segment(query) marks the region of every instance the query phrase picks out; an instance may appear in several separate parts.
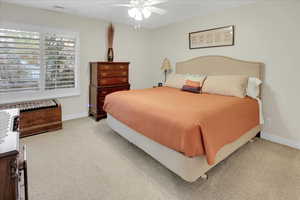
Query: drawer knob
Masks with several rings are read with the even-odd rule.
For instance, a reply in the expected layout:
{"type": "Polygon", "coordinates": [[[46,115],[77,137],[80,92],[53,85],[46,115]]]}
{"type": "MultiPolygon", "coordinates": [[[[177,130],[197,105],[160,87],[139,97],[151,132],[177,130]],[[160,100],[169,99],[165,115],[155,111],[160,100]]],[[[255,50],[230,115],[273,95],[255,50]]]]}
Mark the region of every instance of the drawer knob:
{"type": "Polygon", "coordinates": [[[120,67],[120,69],[124,69],[125,68],[122,64],[120,67]]]}

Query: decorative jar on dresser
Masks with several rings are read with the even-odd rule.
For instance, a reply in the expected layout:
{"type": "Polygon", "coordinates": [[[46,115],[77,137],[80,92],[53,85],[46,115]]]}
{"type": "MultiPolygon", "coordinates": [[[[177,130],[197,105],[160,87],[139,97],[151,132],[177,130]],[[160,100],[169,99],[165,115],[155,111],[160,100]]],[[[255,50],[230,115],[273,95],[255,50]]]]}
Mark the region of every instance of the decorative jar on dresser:
{"type": "Polygon", "coordinates": [[[130,89],[130,85],[128,81],[129,62],[90,62],[90,80],[89,111],[89,115],[94,117],[97,121],[101,119],[106,117],[106,113],[103,109],[104,100],[106,95],[117,91],[128,90],[130,89]]]}

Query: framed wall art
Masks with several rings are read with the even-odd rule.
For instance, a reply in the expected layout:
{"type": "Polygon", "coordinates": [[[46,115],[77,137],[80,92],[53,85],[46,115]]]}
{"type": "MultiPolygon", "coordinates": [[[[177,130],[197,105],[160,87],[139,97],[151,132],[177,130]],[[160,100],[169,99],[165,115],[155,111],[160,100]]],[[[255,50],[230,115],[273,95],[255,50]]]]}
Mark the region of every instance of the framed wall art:
{"type": "Polygon", "coordinates": [[[235,28],[233,25],[229,26],[228,26],[211,29],[189,33],[189,49],[195,49],[206,48],[217,47],[232,46],[234,45],[235,33],[235,28]]]}

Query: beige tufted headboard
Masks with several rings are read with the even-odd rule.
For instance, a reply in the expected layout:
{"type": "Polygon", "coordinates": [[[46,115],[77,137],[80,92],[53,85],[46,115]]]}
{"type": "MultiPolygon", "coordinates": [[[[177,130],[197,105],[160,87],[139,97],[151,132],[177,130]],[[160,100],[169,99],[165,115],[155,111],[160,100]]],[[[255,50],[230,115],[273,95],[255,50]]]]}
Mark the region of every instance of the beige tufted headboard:
{"type": "Polygon", "coordinates": [[[255,62],[244,61],[222,56],[202,56],[185,61],[176,63],[176,73],[182,74],[189,73],[195,74],[218,75],[245,75],[251,77],[256,77],[263,81],[263,69],[264,65],[263,63],[255,62]]]}

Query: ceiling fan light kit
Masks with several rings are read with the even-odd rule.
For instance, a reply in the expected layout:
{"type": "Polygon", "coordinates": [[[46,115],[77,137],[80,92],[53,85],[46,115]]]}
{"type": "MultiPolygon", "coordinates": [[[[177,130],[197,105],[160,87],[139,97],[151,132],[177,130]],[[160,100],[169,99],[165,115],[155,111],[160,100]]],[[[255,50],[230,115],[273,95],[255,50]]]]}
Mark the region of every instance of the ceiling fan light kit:
{"type": "Polygon", "coordinates": [[[129,17],[130,17],[136,20],[137,21],[141,21],[148,18],[153,14],[151,13],[164,14],[165,14],[166,11],[162,9],[152,6],[155,5],[160,4],[168,1],[164,0],[131,0],[130,3],[131,4],[118,4],[118,6],[120,6],[129,7],[128,12],[129,17]]]}
{"type": "Polygon", "coordinates": [[[131,18],[135,18],[137,11],[138,13],[137,8],[132,8],[128,10],[128,14],[131,18]]]}
{"type": "Polygon", "coordinates": [[[128,15],[132,18],[133,18],[138,21],[143,21],[141,20],[146,19],[150,17],[152,13],[151,12],[148,8],[144,8],[140,9],[136,8],[132,8],[128,10],[128,15]]]}
{"type": "Polygon", "coordinates": [[[146,7],[142,9],[143,16],[146,18],[149,18],[151,15],[152,14],[150,10],[148,10],[150,9],[146,7]]]}

